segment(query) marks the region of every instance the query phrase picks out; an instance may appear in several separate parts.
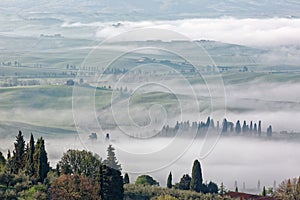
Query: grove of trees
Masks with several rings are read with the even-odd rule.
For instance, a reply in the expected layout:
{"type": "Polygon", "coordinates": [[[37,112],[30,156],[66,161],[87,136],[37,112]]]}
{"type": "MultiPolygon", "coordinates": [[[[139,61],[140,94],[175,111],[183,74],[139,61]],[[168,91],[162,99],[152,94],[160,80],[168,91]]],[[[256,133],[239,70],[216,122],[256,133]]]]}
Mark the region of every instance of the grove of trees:
{"type": "MultiPolygon", "coordinates": [[[[176,135],[180,131],[186,133],[187,136],[192,132],[196,133],[200,136],[205,136],[207,132],[219,134],[226,136],[227,135],[232,135],[255,136],[262,137],[262,123],[259,119],[258,123],[251,121],[248,124],[246,120],[242,121],[242,126],[240,120],[238,120],[234,123],[229,121],[225,118],[222,123],[220,128],[219,121],[217,121],[216,127],[213,118],[208,117],[206,122],[201,121],[199,122],[193,121],[195,122],[190,123],[190,121],[177,122],[173,128],[168,125],[164,126],[158,135],[165,137],[170,137],[176,135]]],[[[273,130],[270,124],[265,132],[267,137],[272,137],[273,130]]]]}
{"type": "MultiPolygon", "coordinates": [[[[110,200],[123,199],[124,195],[123,181],[123,177],[121,173],[121,166],[117,160],[114,152],[114,148],[110,145],[107,151],[107,157],[104,161],[96,154],[83,150],[68,150],[62,157],[54,170],[50,167],[43,137],[40,137],[35,144],[33,135],[31,134],[29,143],[25,142],[23,134],[20,130],[13,147],[12,156],[9,149],[6,159],[0,151],[0,199],[79,199],[93,199],[110,200]]],[[[129,178],[127,173],[127,181],[129,184],[129,178]]]]}

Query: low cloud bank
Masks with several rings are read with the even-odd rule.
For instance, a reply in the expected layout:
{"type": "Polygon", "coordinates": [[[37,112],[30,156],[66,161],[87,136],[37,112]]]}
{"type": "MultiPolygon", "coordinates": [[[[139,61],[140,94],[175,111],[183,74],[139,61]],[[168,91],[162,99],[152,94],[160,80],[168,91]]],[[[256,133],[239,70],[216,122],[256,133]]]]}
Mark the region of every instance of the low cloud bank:
{"type": "Polygon", "coordinates": [[[262,19],[248,18],[244,19],[230,18],[219,18],[215,19],[203,18],[198,19],[170,20],[162,21],[164,20],[152,21],[127,21],[109,22],[101,23],[103,22],[83,23],[78,22],[72,23],[63,23],[62,27],[98,27],[96,34],[97,37],[104,38],[111,37],[132,30],[142,28],[158,28],[171,30],[185,35],[193,40],[197,40],[201,39],[221,41],[221,42],[252,46],[269,46],[292,45],[300,45],[300,19],[290,18],[272,18],[262,19]]]}

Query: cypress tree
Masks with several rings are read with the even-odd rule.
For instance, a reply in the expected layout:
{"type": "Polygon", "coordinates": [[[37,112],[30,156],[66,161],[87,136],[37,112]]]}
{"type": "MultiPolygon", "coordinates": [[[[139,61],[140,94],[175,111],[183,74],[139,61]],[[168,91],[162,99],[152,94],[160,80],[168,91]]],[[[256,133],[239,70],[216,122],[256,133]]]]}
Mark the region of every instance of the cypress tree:
{"type": "Polygon", "coordinates": [[[124,178],[124,184],[129,184],[130,182],[128,173],[125,173],[124,178]]]}
{"type": "Polygon", "coordinates": [[[254,126],[253,130],[254,134],[257,134],[257,124],[255,123],[254,122],[254,126]]]}
{"type": "Polygon", "coordinates": [[[207,128],[211,127],[210,126],[211,121],[210,117],[208,117],[205,125],[206,125],[207,128]]]}
{"type": "Polygon", "coordinates": [[[55,169],[57,177],[59,177],[61,173],[60,172],[60,168],[58,162],[56,165],[56,169],[55,169]]]}
{"type": "Polygon", "coordinates": [[[7,159],[7,160],[11,158],[11,154],[9,149],[8,148],[7,159]]]}
{"type": "Polygon", "coordinates": [[[259,121],[258,128],[258,135],[261,136],[261,121],[259,121]]]}
{"type": "Polygon", "coordinates": [[[24,153],[25,155],[25,143],[23,135],[21,131],[19,131],[19,133],[16,137],[16,142],[14,144],[15,149],[13,153],[14,153],[12,160],[12,172],[16,174],[20,171],[19,170],[24,168],[25,164],[24,153]]]}
{"type": "Polygon", "coordinates": [[[222,133],[227,133],[228,127],[227,119],[225,118],[224,118],[222,126],[222,133]]]}
{"type": "Polygon", "coordinates": [[[242,132],[245,134],[247,131],[247,125],[245,119],[243,123],[242,132]]]}
{"type": "Polygon", "coordinates": [[[35,148],[34,157],[33,155],[34,161],[34,168],[36,180],[43,183],[44,179],[46,178],[47,174],[49,171],[49,165],[47,155],[45,148],[44,141],[42,137],[37,140],[37,142],[35,148]]]}
{"type": "Polygon", "coordinates": [[[172,187],[172,173],[170,172],[168,176],[167,183],[167,188],[171,189],[172,187]]]}
{"type": "Polygon", "coordinates": [[[215,127],[214,120],[212,118],[210,122],[210,127],[214,129],[215,127]]]}
{"type": "Polygon", "coordinates": [[[231,121],[229,124],[230,133],[231,132],[235,131],[234,130],[234,125],[231,121]]]}
{"type": "Polygon", "coordinates": [[[220,189],[220,194],[222,197],[225,193],[225,190],[223,182],[221,182],[220,189]]]}
{"type": "Polygon", "coordinates": [[[6,164],[6,160],[1,151],[0,153],[0,170],[1,172],[1,168],[6,164]]]}
{"type": "Polygon", "coordinates": [[[14,173],[13,172],[13,160],[12,159],[10,150],[8,148],[7,159],[7,163],[9,175],[10,174],[14,173]]]}
{"type": "Polygon", "coordinates": [[[237,134],[241,133],[241,127],[239,119],[236,123],[235,131],[237,134]]]}
{"type": "Polygon", "coordinates": [[[198,192],[201,192],[203,179],[202,178],[202,174],[200,162],[197,160],[195,160],[193,165],[192,172],[192,177],[190,185],[190,190],[198,192]]]}
{"type": "Polygon", "coordinates": [[[34,144],[34,138],[32,134],[32,132],[30,138],[29,147],[27,149],[27,157],[25,169],[25,173],[31,177],[33,176],[35,172],[34,171],[34,153],[35,149],[34,144]]]}
{"type": "Polygon", "coordinates": [[[267,136],[270,137],[272,136],[272,126],[270,125],[267,130],[267,136]]]}
{"type": "Polygon", "coordinates": [[[266,190],[265,186],[263,187],[262,196],[266,196],[266,190]]]}

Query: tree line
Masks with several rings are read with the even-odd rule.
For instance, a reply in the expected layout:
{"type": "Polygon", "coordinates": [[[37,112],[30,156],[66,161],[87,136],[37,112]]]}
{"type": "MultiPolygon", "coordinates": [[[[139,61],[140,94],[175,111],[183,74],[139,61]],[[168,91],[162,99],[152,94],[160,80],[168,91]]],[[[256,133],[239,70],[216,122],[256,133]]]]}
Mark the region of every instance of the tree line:
{"type": "MultiPolygon", "coordinates": [[[[173,128],[168,125],[164,126],[160,132],[159,136],[167,137],[169,136],[173,136],[179,132],[179,131],[187,134],[192,132],[201,135],[205,135],[209,132],[214,132],[218,134],[227,135],[233,134],[240,135],[247,135],[262,136],[263,132],[262,131],[262,121],[260,120],[257,122],[250,121],[248,124],[246,120],[242,122],[239,120],[236,121],[236,123],[230,122],[225,117],[221,125],[219,121],[215,122],[212,118],[208,117],[206,122],[201,121],[199,122],[193,121],[195,122],[190,123],[190,121],[177,122],[173,128]]],[[[272,137],[273,132],[272,129],[272,125],[269,125],[266,131],[266,137],[272,137]]]]}

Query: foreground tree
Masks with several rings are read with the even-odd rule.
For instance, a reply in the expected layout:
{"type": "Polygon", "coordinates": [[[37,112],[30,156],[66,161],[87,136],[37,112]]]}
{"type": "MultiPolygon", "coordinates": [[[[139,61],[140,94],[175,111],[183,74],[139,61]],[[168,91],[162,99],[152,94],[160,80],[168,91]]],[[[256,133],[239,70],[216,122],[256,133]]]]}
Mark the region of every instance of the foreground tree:
{"type": "Polygon", "coordinates": [[[223,182],[221,182],[220,189],[219,188],[219,193],[222,197],[225,193],[225,188],[223,182]]]}
{"type": "Polygon", "coordinates": [[[111,168],[113,168],[120,171],[122,170],[121,167],[121,166],[118,162],[114,152],[115,149],[111,146],[113,145],[109,145],[108,149],[107,150],[107,158],[104,162],[105,165],[111,168]]]}
{"type": "Polygon", "coordinates": [[[3,170],[6,164],[6,160],[1,151],[0,154],[0,172],[3,170]]]}
{"type": "Polygon", "coordinates": [[[124,178],[124,182],[123,180],[124,184],[129,184],[130,182],[128,173],[125,173],[124,178]]]}
{"type": "Polygon", "coordinates": [[[219,193],[218,192],[218,187],[216,183],[210,181],[208,185],[207,186],[208,193],[215,194],[219,193]]]}
{"type": "Polygon", "coordinates": [[[57,167],[58,173],[67,174],[77,174],[86,176],[94,180],[95,180],[100,177],[99,176],[100,172],[100,168],[102,164],[100,157],[96,154],[94,154],[85,150],[76,150],[70,149],[65,153],[64,153],[60,161],[59,162],[57,167]]]}
{"type": "Polygon", "coordinates": [[[72,175],[68,174],[69,175],[62,174],[59,178],[55,179],[51,186],[49,190],[49,193],[50,199],[56,199],[89,200],[100,200],[99,192],[100,188],[99,184],[98,183],[93,181],[87,177],[83,175],[80,175],[76,174],[72,175]]]}
{"type": "Polygon", "coordinates": [[[47,177],[47,173],[48,173],[50,169],[48,161],[47,153],[45,149],[44,139],[42,137],[40,138],[39,138],[35,147],[35,151],[33,156],[34,162],[34,168],[36,181],[39,182],[43,183],[45,178],[47,177]]]}
{"type": "Polygon", "coordinates": [[[275,194],[276,197],[281,200],[296,200],[300,199],[300,176],[299,178],[289,179],[284,181],[280,184],[279,185],[275,194]]]}
{"type": "Polygon", "coordinates": [[[172,187],[172,173],[170,172],[168,176],[167,183],[167,188],[171,189],[172,187]]]}
{"type": "Polygon", "coordinates": [[[198,192],[203,192],[203,187],[202,182],[203,184],[202,172],[200,162],[197,160],[195,160],[193,165],[192,172],[192,177],[190,186],[190,190],[198,192]]]}
{"type": "Polygon", "coordinates": [[[123,178],[121,172],[121,166],[118,162],[115,155],[114,150],[114,149],[110,144],[107,150],[107,159],[105,160],[103,165],[101,169],[101,173],[102,173],[100,178],[101,194],[100,192],[101,198],[103,200],[110,200],[123,199],[124,197],[123,178]]]}
{"type": "Polygon", "coordinates": [[[25,174],[29,176],[29,177],[33,177],[35,173],[34,168],[34,153],[35,149],[34,138],[32,134],[31,133],[30,139],[29,146],[27,150],[27,155],[25,169],[25,174]]]}
{"type": "Polygon", "coordinates": [[[104,200],[113,200],[122,199],[124,198],[123,179],[123,178],[120,171],[110,167],[103,165],[103,180],[101,180],[102,185],[101,192],[101,199],[104,200]]]}
{"type": "Polygon", "coordinates": [[[191,177],[187,174],[185,174],[180,180],[179,185],[179,189],[184,190],[188,190],[190,189],[191,177]]]}
{"type": "Polygon", "coordinates": [[[12,167],[11,171],[16,174],[18,173],[20,169],[23,169],[25,165],[25,161],[24,157],[25,153],[25,143],[23,135],[21,131],[19,131],[18,135],[16,137],[16,142],[14,144],[14,148],[12,160],[12,167]]]}
{"type": "Polygon", "coordinates": [[[266,196],[267,192],[266,194],[266,189],[264,185],[263,187],[262,196],[266,196]]]}

